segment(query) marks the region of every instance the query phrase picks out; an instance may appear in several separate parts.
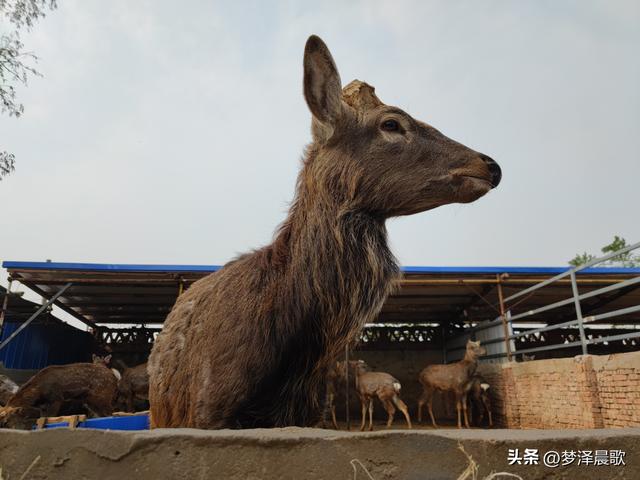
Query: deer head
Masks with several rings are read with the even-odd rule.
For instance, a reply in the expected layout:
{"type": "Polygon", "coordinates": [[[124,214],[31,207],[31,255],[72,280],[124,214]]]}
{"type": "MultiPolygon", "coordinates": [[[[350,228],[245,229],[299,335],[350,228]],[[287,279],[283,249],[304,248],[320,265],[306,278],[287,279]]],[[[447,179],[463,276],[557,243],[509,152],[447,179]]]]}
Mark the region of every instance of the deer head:
{"type": "Polygon", "coordinates": [[[466,350],[465,359],[474,361],[481,356],[485,355],[487,353],[485,348],[480,345],[480,341],[476,341],[468,340],[466,346],[466,350]]]}
{"type": "Polygon", "coordinates": [[[29,429],[35,423],[35,419],[39,418],[41,414],[39,409],[32,407],[16,407],[6,406],[4,407],[0,407],[0,428],[29,429]]]}
{"type": "Polygon", "coordinates": [[[103,357],[95,354],[92,354],[92,363],[99,365],[103,365],[107,367],[109,367],[112,357],[112,355],[110,354],[103,357]]]}
{"type": "Polygon", "coordinates": [[[383,218],[417,213],[451,203],[466,203],[474,201],[499,184],[501,177],[500,166],[490,158],[450,139],[428,124],[415,119],[399,108],[386,105],[379,100],[373,87],[356,79],[343,89],[338,71],[328,48],[319,37],[313,35],[307,40],[304,56],[304,95],[313,117],[312,126],[313,142],[305,168],[309,170],[308,187],[339,202],[343,211],[360,211],[383,218]]]}

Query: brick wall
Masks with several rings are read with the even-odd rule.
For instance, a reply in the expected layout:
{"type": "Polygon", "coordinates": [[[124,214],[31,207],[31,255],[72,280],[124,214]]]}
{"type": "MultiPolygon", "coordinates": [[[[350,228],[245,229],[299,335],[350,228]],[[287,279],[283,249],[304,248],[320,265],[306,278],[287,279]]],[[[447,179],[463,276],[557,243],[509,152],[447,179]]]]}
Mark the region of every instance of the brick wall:
{"type": "Polygon", "coordinates": [[[640,426],[640,352],[597,357],[593,357],[593,368],[599,390],[600,409],[604,428],[613,427],[640,426]]]}
{"type": "Polygon", "coordinates": [[[640,426],[640,351],[602,356],[585,355],[572,358],[543,360],[519,363],[483,364],[479,369],[491,385],[495,421],[498,425],[508,428],[592,428],[640,426]]]}

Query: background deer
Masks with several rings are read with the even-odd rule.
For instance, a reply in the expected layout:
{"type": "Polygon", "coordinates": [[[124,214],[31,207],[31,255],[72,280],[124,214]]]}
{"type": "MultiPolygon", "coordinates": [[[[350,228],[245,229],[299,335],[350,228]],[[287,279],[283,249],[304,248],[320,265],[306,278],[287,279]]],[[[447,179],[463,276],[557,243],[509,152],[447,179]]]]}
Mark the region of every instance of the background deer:
{"type": "Polygon", "coordinates": [[[50,366],[41,370],[23,385],[19,389],[7,402],[6,406],[0,409],[0,426],[24,428],[34,423],[36,419],[42,416],[55,416],[63,414],[71,414],[86,413],[104,416],[111,414],[113,410],[112,404],[116,394],[117,380],[111,371],[105,365],[90,363],[77,363],[75,364],[50,366]]]}
{"type": "Polygon", "coordinates": [[[117,406],[128,412],[132,412],[144,410],[148,409],[149,376],[147,372],[147,362],[132,368],[126,368],[122,374],[122,378],[118,383],[118,393],[117,406]]]}
{"type": "Polygon", "coordinates": [[[110,354],[105,356],[101,356],[94,354],[92,356],[92,363],[96,364],[100,364],[110,369],[110,370],[118,381],[122,378],[121,374],[116,368],[112,368],[111,365],[112,355],[110,354]]]}
{"type": "Polygon", "coordinates": [[[388,415],[386,427],[389,428],[393,422],[395,411],[394,404],[402,412],[405,417],[408,428],[412,428],[411,421],[406,404],[399,397],[401,386],[400,382],[390,374],[383,372],[370,372],[364,362],[360,360],[356,365],[356,388],[361,402],[362,414],[361,431],[365,430],[366,413],[369,412],[369,430],[373,430],[373,400],[376,396],[383,405],[388,415]]]}
{"type": "MultiPolygon", "coordinates": [[[[326,427],[326,413],[329,412],[331,414],[332,424],[335,429],[339,429],[336,418],[336,413],[335,400],[340,390],[344,390],[346,386],[345,361],[341,361],[335,363],[329,371],[327,377],[326,390],[325,409],[323,415],[323,426],[326,427]]],[[[361,361],[349,361],[349,379],[350,389],[355,389],[356,385],[355,379],[356,377],[356,367],[360,362],[365,363],[361,361]]]]}
{"type": "Polygon", "coordinates": [[[363,327],[377,316],[400,272],[387,243],[386,218],[414,214],[447,204],[473,202],[499,184],[501,171],[493,160],[452,140],[398,108],[382,104],[371,85],[356,80],[342,89],[340,76],[328,48],[318,36],[309,37],[304,51],[304,95],[312,116],[312,142],[306,150],[293,201],[287,217],[270,245],[236,258],[218,271],[194,283],[176,302],[153,346],[149,359],[151,418],[154,427],[232,428],[313,425],[320,420],[328,370],[363,327]]]}
{"type": "Polygon", "coordinates": [[[469,414],[469,422],[473,424],[473,411],[475,410],[478,414],[478,425],[481,425],[486,411],[486,415],[487,413],[489,426],[493,426],[492,418],[491,403],[489,392],[490,386],[483,377],[476,373],[471,379],[468,386],[469,414]]]}
{"type": "Polygon", "coordinates": [[[423,369],[419,375],[419,380],[423,387],[423,392],[418,403],[418,422],[422,422],[422,407],[426,402],[433,426],[437,427],[432,408],[434,391],[442,391],[445,395],[450,391],[454,392],[456,401],[457,419],[458,428],[461,428],[461,410],[463,410],[465,426],[469,429],[469,424],[467,408],[467,395],[470,381],[477,369],[477,360],[479,356],[486,354],[486,350],[480,346],[480,342],[468,340],[464,357],[460,362],[444,365],[430,365],[423,369]]]}

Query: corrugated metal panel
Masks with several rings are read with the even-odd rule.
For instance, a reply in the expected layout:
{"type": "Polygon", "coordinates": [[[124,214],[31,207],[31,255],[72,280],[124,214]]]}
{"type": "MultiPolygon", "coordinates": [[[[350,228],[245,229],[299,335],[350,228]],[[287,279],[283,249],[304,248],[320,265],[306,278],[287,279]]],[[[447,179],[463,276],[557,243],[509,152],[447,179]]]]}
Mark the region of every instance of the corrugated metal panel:
{"type": "MultiPolygon", "coordinates": [[[[11,341],[4,349],[0,350],[0,360],[6,368],[21,369],[38,369],[55,364],[64,364],[90,360],[93,344],[93,339],[89,334],[64,324],[51,323],[45,324],[40,323],[30,325],[11,341]]],[[[9,321],[4,324],[1,341],[11,335],[22,323],[9,321]]]]}

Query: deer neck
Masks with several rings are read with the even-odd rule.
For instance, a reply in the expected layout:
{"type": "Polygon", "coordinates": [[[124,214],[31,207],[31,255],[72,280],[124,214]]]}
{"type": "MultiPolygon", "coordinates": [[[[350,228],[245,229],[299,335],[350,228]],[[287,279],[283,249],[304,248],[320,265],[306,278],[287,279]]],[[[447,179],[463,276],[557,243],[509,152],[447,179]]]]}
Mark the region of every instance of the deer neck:
{"type": "Polygon", "coordinates": [[[477,357],[469,352],[466,352],[464,357],[462,361],[464,367],[468,375],[471,376],[476,373],[477,367],[477,357]]]}
{"type": "Polygon", "coordinates": [[[299,178],[296,195],[287,218],[281,227],[272,246],[272,257],[279,262],[287,279],[286,283],[301,310],[296,317],[301,321],[322,325],[321,333],[325,336],[324,343],[333,349],[344,348],[345,342],[353,341],[365,323],[373,320],[379,312],[385,299],[391,291],[398,275],[398,266],[387,244],[387,233],[384,220],[360,211],[350,209],[338,197],[317,191],[316,185],[304,169],[299,178]]]}

